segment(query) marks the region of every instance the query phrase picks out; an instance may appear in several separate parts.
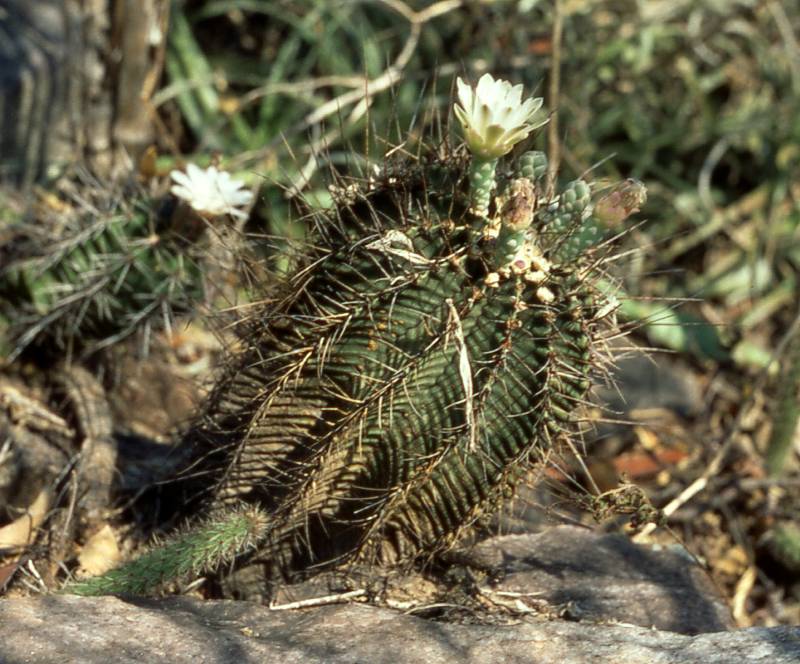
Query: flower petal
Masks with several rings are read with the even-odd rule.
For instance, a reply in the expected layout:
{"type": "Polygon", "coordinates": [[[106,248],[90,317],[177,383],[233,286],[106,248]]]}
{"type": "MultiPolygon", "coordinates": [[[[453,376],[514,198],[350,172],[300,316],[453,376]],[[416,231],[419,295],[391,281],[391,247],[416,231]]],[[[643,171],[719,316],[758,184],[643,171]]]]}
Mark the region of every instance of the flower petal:
{"type": "Polygon", "coordinates": [[[541,108],[543,104],[543,98],[530,98],[525,101],[519,109],[518,120],[520,124],[525,122],[529,122],[532,118],[541,108]]]}
{"type": "Polygon", "coordinates": [[[509,152],[515,144],[526,137],[534,128],[546,123],[547,119],[535,121],[534,116],[544,103],[541,98],[522,99],[523,85],[513,85],[504,79],[495,79],[487,72],[479,80],[474,89],[469,86],[461,79],[457,77],[458,103],[454,104],[454,114],[462,125],[464,138],[471,152],[478,157],[488,159],[497,158],[509,152]]]}
{"type": "Polygon", "coordinates": [[[457,97],[464,109],[468,110],[472,107],[473,93],[473,89],[459,77],[456,79],[457,91],[457,97]]]}
{"type": "Polygon", "coordinates": [[[516,107],[521,104],[521,100],[523,89],[523,84],[519,84],[512,87],[506,96],[505,100],[505,104],[516,107]]]}
{"type": "Polygon", "coordinates": [[[479,80],[476,89],[475,93],[482,103],[486,104],[492,101],[494,97],[496,88],[496,83],[493,77],[489,73],[485,73],[479,80]]]}
{"type": "Polygon", "coordinates": [[[504,137],[507,131],[500,125],[494,124],[487,127],[484,136],[487,144],[491,146],[496,146],[504,137]]]}
{"type": "Polygon", "coordinates": [[[517,143],[525,139],[529,135],[531,131],[530,127],[526,125],[514,131],[508,133],[503,137],[503,141],[511,146],[509,150],[517,143]]]}
{"type": "Polygon", "coordinates": [[[239,191],[235,192],[228,193],[227,200],[229,205],[237,207],[248,205],[252,202],[254,197],[252,191],[239,191]]]}
{"type": "Polygon", "coordinates": [[[493,118],[491,107],[484,103],[481,103],[477,113],[472,119],[473,123],[473,127],[479,134],[484,134],[489,125],[492,124],[493,118]]]}
{"type": "Polygon", "coordinates": [[[185,186],[181,185],[173,185],[170,190],[176,197],[189,201],[191,201],[193,197],[192,191],[185,186]]]}
{"type": "Polygon", "coordinates": [[[196,165],[190,162],[187,166],[186,171],[190,179],[197,180],[204,178],[205,172],[196,165]]]}
{"type": "Polygon", "coordinates": [[[470,126],[470,121],[466,111],[462,107],[457,104],[455,104],[453,108],[454,113],[464,129],[470,126]]]}
{"type": "Polygon", "coordinates": [[[189,187],[191,186],[191,179],[183,172],[178,170],[174,170],[170,172],[170,176],[173,181],[184,186],[189,187]]]}
{"type": "Polygon", "coordinates": [[[235,208],[250,205],[254,197],[252,192],[243,188],[244,183],[232,177],[230,173],[220,170],[213,165],[203,170],[194,164],[188,164],[185,173],[178,171],[171,171],[170,176],[175,183],[170,190],[174,195],[188,202],[195,210],[204,214],[218,216],[228,214],[238,218],[246,218],[247,214],[235,208]]]}

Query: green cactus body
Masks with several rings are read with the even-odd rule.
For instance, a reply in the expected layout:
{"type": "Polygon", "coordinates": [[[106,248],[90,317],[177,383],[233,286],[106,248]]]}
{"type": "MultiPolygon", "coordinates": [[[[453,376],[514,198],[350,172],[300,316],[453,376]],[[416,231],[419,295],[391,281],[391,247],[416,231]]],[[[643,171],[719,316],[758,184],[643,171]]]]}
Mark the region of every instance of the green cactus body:
{"type": "Polygon", "coordinates": [[[87,596],[118,593],[145,594],[156,586],[199,573],[211,566],[215,567],[256,546],[265,529],[265,515],[257,508],[244,508],[211,517],[188,533],[178,536],[146,553],[128,565],[101,576],[74,583],[66,589],[72,594],[87,596]]]}
{"type": "Polygon", "coordinates": [[[530,151],[521,155],[519,162],[519,168],[520,176],[525,177],[533,181],[541,180],[547,174],[548,160],[546,154],[540,151],[530,151]]]}
{"type": "Polygon", "coordinates": [[[216,506],[249,503],[266,506],[271,522],[255,557],[279,572],[355,558],[399,562],[447,547],[478,517],[493,510],[516,481],[569,425],[570,418],[587,390],[593,361],[594,295],[574,265],[555,266],[544,283],[555,298],[547,304],[540,299],[541,284],[513,274],[492,287],[486,285],[490,267],[471,251],[469,200],[463,189],[465,165],[455,160],[385,178],[354,203],[343,205],[321,225],[328,244],[296,278],[294,294],[282,310],[264,311],[258,322],[261,332],[246,339],[247,349],[215,391],[205,424],[193,434],[197,450],[193,475],[220,477],[210,501],[216,506]]]}
{"type": "MultiPolygon", "coordinates": [[[[283,303],[264,308],[249,320],[242,335],[243,348],[215,387],[202,420],[186,435],[193,460],[176,489],[202,499],[183,503],[188,511],[199,507],[223,515],[254,508],[266,515],[256,541],[242,561],[263,564],[268,577],[301,575],[354,560],[402,565],[447,548],[479,518],[493,512],[538,459],[561,437],[573,435],[575,414],[588,389],[597,358],[602,297],[593,287],[588,266],[597,262],[574,255],[562,263],[555,260],[556,242],[531,249],[529,261],[506,263],[475,242],[476,215],[471,208],[469,165],[463,158],[452,157],[386,170],[355,195],[350,187],[333,212],[318,219],[318,243],[295,275],[283,303]]],[[[125,580],[141,576],[121,569],[113,585],[94,585],[103,592],[144,592],[143,585],[125,580]]],[[[188,570],[213,570],[213,561],[205,558],[188,570]]],[[[542,229],[535,219],[528,236],[532,243],[542,229]]],[[[582,224],[582,209],[576,209],[571,223],[582,224]]],[[[158,583],[166,576],[147,574],[158,583]]]]}
{"type": "Polygon", "coordinates": [[[173,233],[161,231],[148,211],[149,203],[132,204],[120,201],[108,212],[89,209],[77,214],[58,233],[46,234],[35,224],[18,224],[12,243],[0,249],[8,255],[0,271],[0,311],[9,321],[6,333],[13,358],[32,343],[40,349],[76,351],[94,350],[126,336],[135,330],[178,309],[185,309],[203,295],[202,275],[190,252],[191,244],[173,233]]]}

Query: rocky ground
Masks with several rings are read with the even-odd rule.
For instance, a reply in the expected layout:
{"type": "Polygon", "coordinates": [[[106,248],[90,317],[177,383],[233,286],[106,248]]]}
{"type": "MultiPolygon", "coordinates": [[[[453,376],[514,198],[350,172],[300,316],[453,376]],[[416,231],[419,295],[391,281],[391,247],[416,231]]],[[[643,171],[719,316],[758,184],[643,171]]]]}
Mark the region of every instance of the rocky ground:
{"type": "MultiPolygon", "coordinates": [[[[64,662],[92,664],[158,662],[208,664],[278,661],[328,664],[446,662],[563,663],[616,662],[658,664],[727,664],[731,662],[786,664],[800,661],[800,629],[787,627],[733,629],[729,610],[704,573],[680,547],[669,550],[635,545],[622,536],[596,534],[578,527],[558,527],[536,535],[497,537],[480,544],[480,555],[498,562],[498,581],[474,582],[471,604],[446,603],[416,604],[385,595],[377,604],[356,589],[339,598],[344,603],[330,606],[331,596],[312,598],[268,606],[248,602],[206,601],[188,597],[160,599],[81,598],[57,594],[0,601],[0,620],[5,634],[0,646],[0,661],[10,664],[64,662]]],[[[294,589],[296,598],[309,588],[294,589]]]]}

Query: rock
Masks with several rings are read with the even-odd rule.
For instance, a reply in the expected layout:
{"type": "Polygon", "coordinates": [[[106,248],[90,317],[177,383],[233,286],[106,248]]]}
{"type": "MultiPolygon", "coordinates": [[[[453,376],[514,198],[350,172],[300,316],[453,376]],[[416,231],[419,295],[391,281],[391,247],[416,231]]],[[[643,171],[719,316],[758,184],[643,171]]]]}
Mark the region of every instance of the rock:
{"type": "MultiPolygon", "coordinates": [[[[732,662],[787,664],[800,661],[800,629],[785,627],[727,631],[731,624],[728,612],[701,569],[684,552],[641,547],[618,535],[606,535],[565,525],[537,534],[497,537],[476,546],[474,556],[497,566],[503,579],[477,587],[478,602],[472,600],[466,611],[445,613],[452,616],[470,615],[469,623],[428,620],[391,609],[355,604],[275,611],[264,605],[241,601],[204,601],[185,597],[162,599],[79,598],[70,596],[42,596],[0,601],[0,622],[3,626],[0,662],[40,664],[55,662],[212,664],[279,661],[283,664],[479,662],[579,664],[585,662],[642,662],[648,664],[725,664],[732,662]]],[[[419,610],[443,600],[415,593],[419,610]]],[[[326,591],[318,586],[305,596],[318,597],[326,591]]],[[[303,595],[304,583],[290,588],[303,595]]]]}
{"type": "MultiPolygon", "coordinates": [[[[626,346],[625,354],[615,359],[613,375],[614,381],[609,387],[597,386],[596,391],[598,401],[606,406],[610,412],[627,416],[630,412],[641,408],[652,409],[656,408],[670,410],[683,417],[689,417],[695,415],[702,403],[701,391],[694,376],[680,365],[657,354],[649,354],[643,349],[630,348],[626,346]]],[[[616,426],[600,426],[599,436],[616,426]]]]}
{"type": "Polygon", "coordinates": [[[566,664],[588,662],[616,662],[658,664],[726,664],[733,662],[788,664],[800,661],[800,628],[761,628],[688,636],[625,625],[527,621],[512,625],[468,625],[431,622],[385,609],[359,605],[330,606],[294,611],[275,612],[266,607],[245,602],[203,601],[186,598],[126,601],[115,598],[82,598],[66,596],[47,596],[0,601],[0,620],[4,634],[0,646],[0,662],[34,664],[76,662],[83,664],[131,663],[218,664],[249,662],[280,662],[284,664],[391,664],[445,662],[566,664]]]}
{"type": "Polygon", "coordinates": [[[489,590],[489,597],[514,597],[513,593],[532,593],[529,601],[523,597],[518,599],[540,609],[545,606],[572,619],[587,620],[610,620],[687,634],[715,632],[732,628],[733,624],[729,611],[706,574],[681,547],[656,550],[635,544],[622,535],[604,535],[572,526],[560,526],[537,534],[496,537],[475,546],[475,552],[482,557],[501,552],[504,579],[489,590]]]}

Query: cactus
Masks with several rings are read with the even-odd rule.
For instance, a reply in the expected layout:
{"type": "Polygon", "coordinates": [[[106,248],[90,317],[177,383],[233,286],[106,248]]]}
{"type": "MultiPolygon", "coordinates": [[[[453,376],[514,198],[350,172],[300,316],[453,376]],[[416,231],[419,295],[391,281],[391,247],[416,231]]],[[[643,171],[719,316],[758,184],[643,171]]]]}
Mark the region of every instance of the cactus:
{"type": "MultiPolygon", "coordinates": [[[[280,302],[258,310],[243,327],[241,347],[211,394],[203,417],[185,436],[193,458],[178,488],[196,498],[185,505],[213,513],[219,528],[242,510],[259,510],[259,528],[239,562],[262,564],[268,578],[300,575],[354,561],[407,564],[451,547],[477,520],[498,508],[533,464],[559,440],[573,438],[579,409],[603,356],[604,298],[594,285],[593,271],[599,260],[589,249],[575,254],[547,226],[557,223],[568,235],[584,225],[587,185],[574,182],[537,218],[536,197],[541,190],[541,154],[522,156],[502,189],[495,211],[476,210],[469,156],[443,148],[412,163],[388,164],[366,183],[333,188],[338,200],[332,212],[316,215],[316,240],[280,302]],[[522,241],[515,254],[485,230],[488,225],[515,233],[522,241]]],[[[135,562],[92,583],[89,592],[142,593],[175,575],[178,565],[142,579],[135,562]]],[[[232,556],[228,547],[216,561],[206,557],[179,568],[193,572],[210,571],[232,556]]],[[[190,552],[186,537],[197,537],[195,529],[167,546],[190,552]]]]}
{"type": "Polygon", "coordinates": [[[779,562],[794,575],[800,573],[800,528],[794,523],[784,520],[776,523],[770,530],[766,537],[767,550],[771,553],[772,557],[779,562]]]}
{"type": "Polygon", "coordinates": [[[156,203],[140,195],[130,200],[117,196],[100,203],[85,203],[50,220],[19,221],[8,229],[10,238],[0,249],[0,320],[7,319],[4,335],[12,359],[32,345],[40,353],[87,353],[103,347],[153,323],[167,320],[174,310],[186,310],[203,296],[202,274],[193,256],[194,244],[203,228],[176,228],[169,217],[160,218],[151,211],[156,203]]]}
{"type": "Polygon", "coordinates": [[[766,467],[769,474],[773,476],[778,476],[783,472],[785,463],[794,445],[795,436],[800,418],[800,329],[796,328],[789,339],[785,352],[780,375],[780,381],[776,396],[773,417],[773,428],[766,454],[766,467]]]}
{"type": "Polygon", "coordinates": [[[140,557],[127,566],[110,572],[105,575],[74,584],[68,589],[72,594],[88,596],[113,593],[123,586],[130,594],[144,594],[154,586],[201,571],[210,566],[216,566],[256,546],[265,529],[265,516],[256,506],[231,511],[223,515],[215,516],[194,527],[191,532],[173,538],[140,557]]]}

